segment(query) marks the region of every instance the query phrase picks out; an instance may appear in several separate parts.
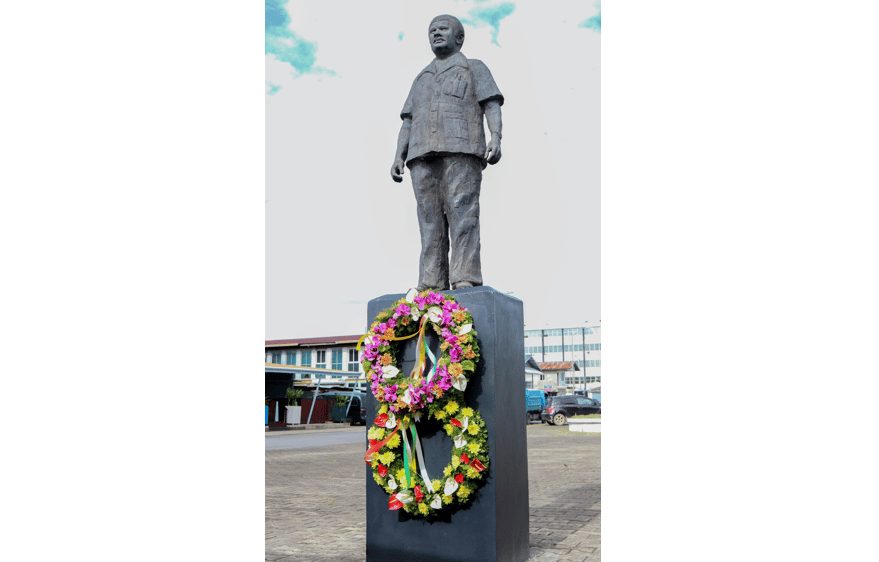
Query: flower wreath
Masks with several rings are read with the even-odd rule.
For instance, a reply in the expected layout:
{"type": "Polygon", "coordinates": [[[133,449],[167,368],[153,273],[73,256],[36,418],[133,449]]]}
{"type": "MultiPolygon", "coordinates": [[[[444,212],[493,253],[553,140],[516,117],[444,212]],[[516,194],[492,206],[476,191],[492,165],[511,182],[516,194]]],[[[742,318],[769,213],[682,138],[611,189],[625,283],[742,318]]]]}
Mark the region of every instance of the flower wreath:
{"type": "Polygon", "coordinates": [[[467,504],[489,465],[486,424],[477,411],[463,404],[468,377],[474,373],[479,359],[479,348],[471,314],[451,297],[429,290],[418,292],[413,289],[389,308],[379,313],[361,342],[363,346],[362,361],[372,392],[379,404],[378,414],[368,432],[369,446],[364,458],[372,467],[374,480],[390,495],[388,505],[389,510],[401,509],[414,515],[432,516],[445,507],[467,504]],[[426,408],[427,418],[444,422],[445,433],[453,438],[451,461],[443,470],[444,481],[429,478],[415,424],[423,418],[426,408]],[[400,346],[396,343],[417,336],[418,357],[410,374],[403,374],[397,366],[400,346]],[[435,357],[426,344],[425,333],[429,326],[441,339],[439,358],[435,357]],[[428,357],[433,366],[427,369],[428,357]]]}

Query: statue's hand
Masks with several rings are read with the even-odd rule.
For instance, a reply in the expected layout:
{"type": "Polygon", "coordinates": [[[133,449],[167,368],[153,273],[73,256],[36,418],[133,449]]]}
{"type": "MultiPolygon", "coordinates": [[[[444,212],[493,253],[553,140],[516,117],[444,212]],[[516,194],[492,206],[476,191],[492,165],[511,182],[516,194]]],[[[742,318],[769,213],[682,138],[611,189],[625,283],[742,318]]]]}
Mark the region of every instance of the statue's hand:
{"type": "Polygon", "coordinates": [[[497,163],[501,159],[501,155],[500,140],[495,137],[493,137],[489,142],[486,149],[484,157],[488,164],[492,165],[497,163]]]}
{"type": "Polygon", "coordinates": [[[405,164],[402,159],[396,159],[393,164],[391,170],[391,178],[396,182],[402,182],[405,164]]]}

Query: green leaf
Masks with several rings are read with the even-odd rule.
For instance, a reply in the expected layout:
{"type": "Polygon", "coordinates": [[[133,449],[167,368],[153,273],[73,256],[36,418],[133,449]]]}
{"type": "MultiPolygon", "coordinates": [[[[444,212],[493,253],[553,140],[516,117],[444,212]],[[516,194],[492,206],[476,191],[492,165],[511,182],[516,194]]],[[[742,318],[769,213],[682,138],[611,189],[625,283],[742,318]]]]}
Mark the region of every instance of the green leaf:
{"type": "Polygon", "coordinates": [[[469,360],[465,360],[460,363],[465,371],[474,371],[475,369],[475,365],[473,361],[469,360]]]}

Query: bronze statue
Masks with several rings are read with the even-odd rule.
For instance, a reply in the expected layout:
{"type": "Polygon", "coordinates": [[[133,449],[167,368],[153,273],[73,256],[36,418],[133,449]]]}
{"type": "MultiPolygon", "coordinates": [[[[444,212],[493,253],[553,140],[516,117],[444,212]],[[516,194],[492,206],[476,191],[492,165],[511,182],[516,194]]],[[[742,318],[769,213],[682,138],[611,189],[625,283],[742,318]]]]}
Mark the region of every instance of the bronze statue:
{"type": "Polygon", "coordinates": [[[401,112],[402,124],[391,174],[394,182],[401,182],[405,166],[409,167],[416,199],[422,247],[420,257],[418,289],[452,289],[482,285],[479,224],[479,197],[483,168],[501,159],[500,145],[502,124],[501,109],[504,99],[483,61],[466,58],[460,51],[464,41],[464,29],[459,19],[449,15],[439,15],[431,21],[428,33],[430,45],[436,57],[415,79],[401,112]],[[483,125],[483,115],[492,136],[486,145],[483,125]]]}

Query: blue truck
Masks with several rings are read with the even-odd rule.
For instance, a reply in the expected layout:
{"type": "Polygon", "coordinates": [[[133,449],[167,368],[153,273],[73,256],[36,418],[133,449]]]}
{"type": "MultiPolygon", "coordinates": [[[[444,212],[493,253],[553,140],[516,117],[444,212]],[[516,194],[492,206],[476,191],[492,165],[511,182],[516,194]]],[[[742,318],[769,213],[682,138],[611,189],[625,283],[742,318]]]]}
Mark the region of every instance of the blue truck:
{"type": "Polygon", "coordinates": [[[539,389],[525,389],[525,404],[527,421],[536,420],[541,421],[541,416],[540,415],[546,404],[546,396],[544,391],[539,389]]]}

